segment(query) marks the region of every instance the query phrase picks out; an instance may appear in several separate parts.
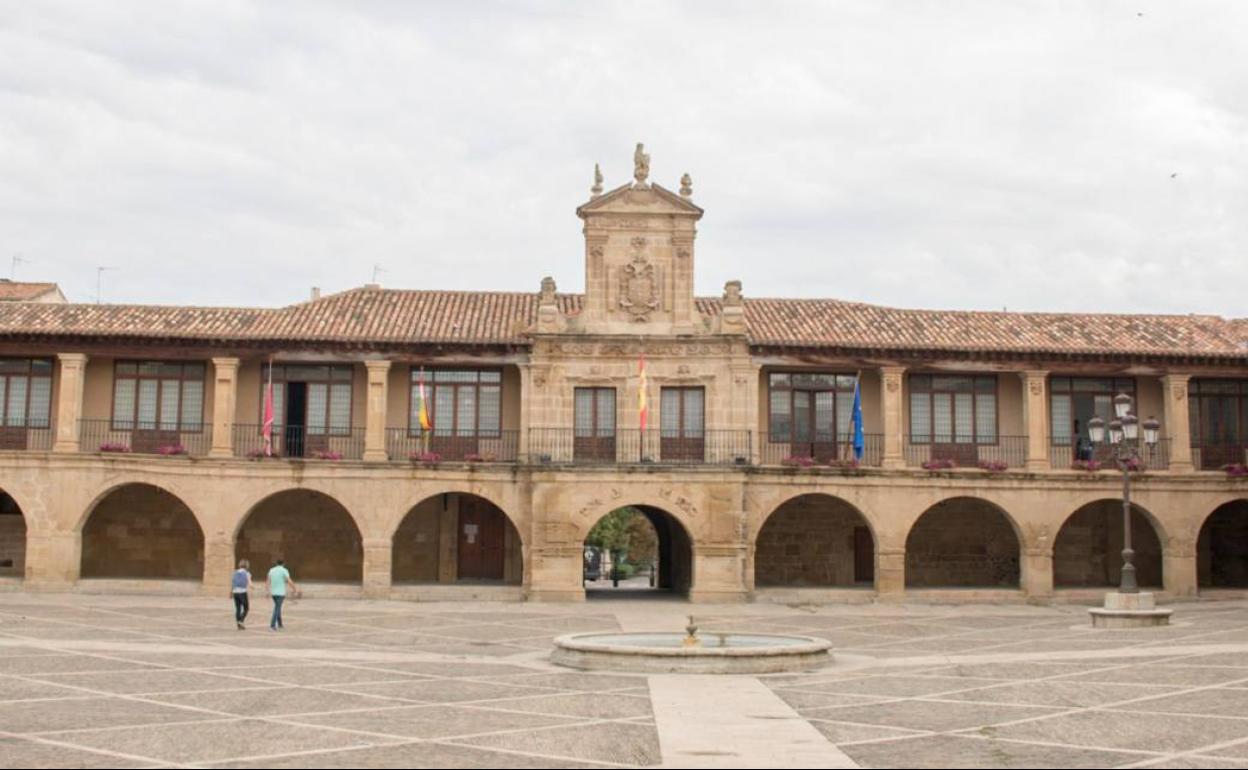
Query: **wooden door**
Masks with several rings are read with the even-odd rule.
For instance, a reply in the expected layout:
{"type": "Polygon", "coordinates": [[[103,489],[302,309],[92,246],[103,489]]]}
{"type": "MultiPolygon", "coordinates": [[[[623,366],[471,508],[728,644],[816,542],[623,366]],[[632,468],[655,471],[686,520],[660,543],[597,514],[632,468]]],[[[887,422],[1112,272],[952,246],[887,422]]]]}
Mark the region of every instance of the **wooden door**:
{"type": "Polygon", "coordinates": [[[502,511],[480,500],[461,498],[459,502],[458,531],[458,579],[502,580],[504,575],[504,545],[505,529],[502,511]]]}
{"type": "Polygon", "coordinates": [[[854,527],[854,574],[856,583],[874,584],[874,543],[869,527],[854,527]]]}

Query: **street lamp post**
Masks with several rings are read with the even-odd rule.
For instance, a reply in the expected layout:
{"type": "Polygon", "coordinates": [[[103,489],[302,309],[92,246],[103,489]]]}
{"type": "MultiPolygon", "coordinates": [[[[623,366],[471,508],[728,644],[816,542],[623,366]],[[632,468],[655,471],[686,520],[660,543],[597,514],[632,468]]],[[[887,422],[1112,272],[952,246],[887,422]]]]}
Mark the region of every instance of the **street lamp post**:
{"type": "Polygon", "coordinates": [[[1134,562],[1135,553],[1132,546],[1131,505],[1131,472],[1140,468],[1142,458],[1141,449],[1151,454],[1157,445],[1160,429],[1160,423],[1152,417],[1142,422],[1132,413],[1133,399],[1123,392],[1113,399],[1115,416],[1107,425],[1104,419],[1096,416],[1088,422],[1089,438],[1093,446],[1105,446],[1107,442],[1112,460],[1123,474],[1123,562],[1118,593],[1106,595],[1105,611],[1093,611],[1094,626],[1099,618],[1114,617],[1117,621],[1113,625],[1150,625],[1169,622],[1169,610],[1155,610],[1151,594],[1140,595],[1134,562]]]}

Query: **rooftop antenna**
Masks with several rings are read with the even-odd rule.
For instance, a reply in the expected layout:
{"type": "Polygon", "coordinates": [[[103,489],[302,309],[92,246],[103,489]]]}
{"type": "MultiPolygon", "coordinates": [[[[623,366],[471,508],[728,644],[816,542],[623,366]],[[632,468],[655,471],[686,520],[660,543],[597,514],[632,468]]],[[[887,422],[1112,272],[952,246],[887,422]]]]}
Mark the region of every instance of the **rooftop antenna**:
{"type": "Polygon", "coordinates": [[[373,268],[371,284],[378,284],[379,273],[380,274],[388,271],[379,264],[375,264],[373,268]]]}
{"type": "Polygon", "coordinates": [[[117,270],[119,268],[104,266],[99,266],[97,269],[97,281],[96,304],[101,304],[102,300],[102,293],[101,289],[102,283],[102,276],[105,271],[117,270]]]}
{"type": "Polygon", "coordinates": [[[11,273],[10,280],[15,280],[16,276],[16,269],[19,264],[28,264],[32,261],[24,258],[21,252],[18,252],[13,255],[12,260],[11,273]]]}

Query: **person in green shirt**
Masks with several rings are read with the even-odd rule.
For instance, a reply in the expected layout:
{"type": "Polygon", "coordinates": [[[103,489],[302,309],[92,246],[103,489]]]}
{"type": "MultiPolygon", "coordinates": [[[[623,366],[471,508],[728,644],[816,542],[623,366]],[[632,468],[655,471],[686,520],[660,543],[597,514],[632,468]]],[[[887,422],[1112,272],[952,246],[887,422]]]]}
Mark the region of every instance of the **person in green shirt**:
{"type": "Polygon", "coordinates": [[[278,559],[274,567],[269,570],[267,578],[269,592],[274,604],[270,626],[271,630],[276,631],[283,628],[281,610],[288,591],[296,591],[297,588],[289,572],[284,565],[284,560],[278,559]]]}

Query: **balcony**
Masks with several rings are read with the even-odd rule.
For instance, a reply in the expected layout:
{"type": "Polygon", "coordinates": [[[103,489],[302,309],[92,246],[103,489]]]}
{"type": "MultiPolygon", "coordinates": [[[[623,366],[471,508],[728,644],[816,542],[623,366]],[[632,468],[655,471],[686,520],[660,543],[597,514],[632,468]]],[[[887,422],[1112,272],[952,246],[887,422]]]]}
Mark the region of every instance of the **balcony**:
{"type": "MultiPolygon", "coordinates": [[[[1095,447],[1086,439],[1072,439],[1064,443],[1055,442],[1050,446],[1049,453],[1050,467],[1054,470],[1064,470],[1072,468],[1075,461],[1095,461],[1106,467],[1111,467],[1113,463],[1112,448],[1104,444],[1095,447]]],[[[1154,447],[1140,446],[1140,458],[1144,469],[1150,471],[1163,471],[1169,468],[1171,439],[1162,438],[1154,447]]]]}
{"type": "MultiPolygon", "coordinates": [[[[363,457],[365,434],[364,428],[338,429],[312,429],[302,426],[279,426],[273,426],[271,453],[273,457],[333,460],[358,460],[363,457]]],[[[233,446],[235,456],[256,459],[265,456],[265,439],[261,432],[262,426],[258,424],[234,424],[233,429],[233,446]]]]}
{"type": "Polygon", "coordinates": [[[0,427],[0,450],[50,451],[54,442],[54,432],[50,424],[43,423],[20,426],[13,425],[0,427]]]}
{"type": "Polygon", "coordinates": [[[751,460],[751,432],[742,430],[706,430],[696,435],[676,435],[660,430],[616,430],[612,436],[580,436],[574,428],[530,428],[528,458],[532,463],[706,465],[749,465],[751,460]]]}
{"type": "Polygon", "coordinates": [[[991,464],[1016,469],[1026,466],[1028,436],[997,436],[994,443],[981,442],[977,443],[965,438],[950,436],[932,436],[920,440],[908,436],[905,447],[905,460],[908,467],[921,467],[928,462],[952,462],[955,467],[976,468],[983,464],[991,464]]]}
{"type": "MultiPolygon", "coordinates": [[[[816,465],[828,465],[838,461],[851,461],[854,457],[852,434],[830,435],[825,436],[817,434],[812,441],[784,441],[764,440],[761,449],[760,465],[783,465],[807,459],[816,465]]],[[[863,456],[858,462],[859,466],[876,467],[881,465],[883,453],[883,434],[864,434],[864,449],[863,456]]]]}
{"type": "Polygon", "coordinates": [[[451,461],[498,462],[516,462],[519,456],[520,430],[507,430],[461,435],[436,431],[413,433],[406,428],[391,428],[386,431],[386,451],[391,461],[406,461],[422,455],[435,456],[440,460],[451,461]]]}
{"type": "Polygon", "coordinates": [[[79,423],[81,452],[130,453],[172,456],[206,456],[211,446],[211,426],[199,425],[171,425],[152,422],[115,422],[107,419],[81,419],[79,423]]]}

